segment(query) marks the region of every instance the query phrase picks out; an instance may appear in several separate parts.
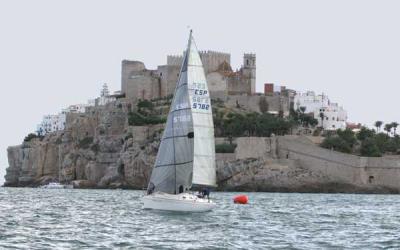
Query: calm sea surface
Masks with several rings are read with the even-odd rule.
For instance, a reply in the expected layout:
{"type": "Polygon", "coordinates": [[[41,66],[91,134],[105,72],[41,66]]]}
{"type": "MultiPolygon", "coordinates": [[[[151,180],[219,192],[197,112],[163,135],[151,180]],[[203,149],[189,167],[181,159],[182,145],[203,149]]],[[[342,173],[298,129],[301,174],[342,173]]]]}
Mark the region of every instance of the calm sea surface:
{"type": "Polygon", "coordinates": [[[0,249],[272,249],[400,249],[400,195],[363,195],[317,194],[255,193],[248,193],[251,203],[247,205],[234,205],[231,198],[238,193],[211,193],[219,206],[212,212],[197,214],[180,214],[168,212],[158,212],[142,209],[141,197],[144,192],[125,190],[51,190],[12,188],[0,188],[0,249]]]}

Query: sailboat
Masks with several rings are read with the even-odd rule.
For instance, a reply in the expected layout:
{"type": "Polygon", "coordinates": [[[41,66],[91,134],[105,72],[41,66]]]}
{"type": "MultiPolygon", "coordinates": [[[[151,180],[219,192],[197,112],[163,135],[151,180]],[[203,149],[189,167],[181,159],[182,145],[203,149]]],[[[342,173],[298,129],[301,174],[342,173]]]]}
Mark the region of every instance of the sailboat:
{"type": "Polygon", "coordinates": [[[165,128],[147,189],[147,194],[143,198],[144,208],[162,210],[194,212],[209,211],[217,205],[210,199],[196,195],[192,190],[216,187],[216,172],[215,153],[214,130],[210,97],[203,66],[199,53],[194,42],[192,31],[190,31],[188,45],[184,55],[180,72],[165,128]]]}

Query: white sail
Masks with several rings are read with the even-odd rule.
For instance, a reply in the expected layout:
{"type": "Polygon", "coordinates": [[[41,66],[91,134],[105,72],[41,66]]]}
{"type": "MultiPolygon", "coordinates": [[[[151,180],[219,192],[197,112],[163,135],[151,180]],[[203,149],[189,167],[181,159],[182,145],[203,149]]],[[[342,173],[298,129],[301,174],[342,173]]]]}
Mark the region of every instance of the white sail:
{"type": "Polygon", "coordinates": [[[201,59],[194,42],[192,34],[189,41],[187,70],[189,97],[192,112],[192,116],[194,133],[193,168],[193,177],[192,184],[210,186],[216,186],[215,146],[214,137],[214,129],[210,96],[204,71],[201,59]]]}

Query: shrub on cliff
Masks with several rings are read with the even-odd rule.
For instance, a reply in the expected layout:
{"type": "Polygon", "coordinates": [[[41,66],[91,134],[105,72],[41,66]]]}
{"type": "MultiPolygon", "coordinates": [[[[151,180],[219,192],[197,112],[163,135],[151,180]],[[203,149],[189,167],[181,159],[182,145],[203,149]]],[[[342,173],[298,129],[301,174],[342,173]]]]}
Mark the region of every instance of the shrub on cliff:
{"type": "Polygon", "coordinates": [[[218,116],[219,112],[214,114],[215,122],[216,130],[219,134],[216,136],[232,136],[236,137],[243,136],[271,136],[271,134],[282,135],[287,134],[294,125],[291,120],[287,120],[283,118],[277,117],[267,113],[266,114],[252,113],[243,114],[237,113],[229,113],[223,118],[218,116]]]}
{"type": "Polygon", "coordinates": [[[358,140],[363,141],[367,139],[368,138],[373,138],[375,135],[375,131],[371,129],[369,129],[363,126],[359,132],[358,132],[356,136],[358,140]]]}
{"type": "Polygon", "coordinates": [[[139,100],[139,102],[137,104],[138,109],[145,108],[151,110],[155,107],[154,106],[152,102],[147,100],[139,100]]]}
{"type": "Polygon", "coordinates": [[[36,134],[34,133],[30,133],[24,138],[24,142],[28,142],[35,138],[39,138],[40,137],[36,134]]]}
{"type": "Polygon", "coordinates": [[[398,136],[391,137],[387,134],[382,132],[377,134],[374,130],[363,127],[360,131],[356,134],[349,129],[344,130],[340,130],[334,131],[337,135],[329,134],[327,136],[321,145],[322,147],[331,149],[343,152],[348,153],[358,154],[362,156],[377,157],[381,156],[386,153],[395,154],[400,154],[400,137],[398,136]]]}
{"type": "Polygon", "coordinates": [[[351,149],[355,144],[357,141],[356,136],[355,138],[355,134],[351,129],[347,129],[343,130],[339,129],[337,130],[337,134],[341,139],[345,140],[351,149]]]}
{"type": "Polygon", "coordinates": [[[362,156],[373,157],[381,157],[382,155],[381,151],[378,148],[374,139],[372,138],[367,138],[362,142],[360,152],[362,156]]]}
{"type": "Polygon", "coordinates": [[[352,152],[352,148],[351,147],[347,141],[338,136],[331,136],[333,137],[328,137],[321,143],[321,147],[337,151],[345,153],[350,153],[352,152]]]}
{"type": "Polygon", "coordinates": [[[78,144],[78,147],[84,149],[88,149],[91,144],[93,143],[93,139],[95,138],[91,137],[86,137],[82,139],[81,139],[78,144]]]}
{"type": "Polygon", "coordinates": [[[235,144],[229,144],[223,143],[225,144],[216,144],[215,147],[215,152],[218,153],[234,153],[235,149],[238,146],[235,144]]]}
{"type": "Polygon", "coordinates": [[[146,116],[136,112],[129,112],[128,117],[128,124],[131,126],[141,126],[155,124],[165,123],[166,121],[167,120],[163,117],[151,115],[146,116]]]}

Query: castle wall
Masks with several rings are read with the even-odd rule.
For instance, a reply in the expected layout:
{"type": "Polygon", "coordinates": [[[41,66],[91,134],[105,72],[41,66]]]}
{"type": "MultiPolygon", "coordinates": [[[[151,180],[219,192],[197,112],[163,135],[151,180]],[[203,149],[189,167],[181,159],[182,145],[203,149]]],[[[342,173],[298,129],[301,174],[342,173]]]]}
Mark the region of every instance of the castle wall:
{"type": "Polygon", "coordinates": [[[179,75],[181,65],[161,65],[163,66],[158,66],[157,73],[160,77],[160,79],[161,87],[160,85],[161,96],[165,96],[172,95],[174,92],[179,75]]]}
{"type": "Polygon", "coordinates": [[[278,155],[282,158],[286,158],[295,160],[303,167],[315,171],[319,171],[328,176],[334,181],[341,183],[350,183],[355,185],[371,187],[377,186],[388,187],[400,191],[400,157],[362,157],[338,152],[322,148],[306,141],[302,141],[298,138],[289,136],[278,137],[278,155]]]}
{"type": "Polygon", "coordinates": [[[242,108],[250,111],[257,112],[261,112],[260,107],[260,99],[264,97],[268,105],[268,111],[272,113],[278,113],[282,111],[284,116],[288,116],[290,111],[290,107],[289,98],[284,96],[266,96],[260,95],[262,96],[256,95],[230,95],[226,97],[226,101],[225,105],[229,107],[236,107],[238,104],[242,108]]]}
{"type": "Polygon", "coordinates": [[[211,98],[214,99],[219,99],[223,100],[226,98],[227,94],[227,83],[226,79],[221,73],[217,72],[209,73],[206,77],[208,85],[208,90],[209,88],[211,98]]]}
{"type": "Polygon", "coordinates": [[[233,95],[241,94],[245,93],[247,94],[251,94],[251,90],[248,79],[242,77],[242,72],[238,73],[240,74],[236,74],[232,76],[227,77],[227,84],[228,94],[233,95]]]}
{"type": "MultiPolygon", "coordinates": [[[[225,53],[213,51],[199,51],[200,56],[204,67],[204,70],[206,74],[217,71],[219,66],[224,62],[226,62],[230,65],[230,55],[229,53],[225,53]]],[[[167,57],[167,65],[181,66],[183,58],[183,56],[181,55],[170,55],[168,56],[167,57]]]]}
{"type": "Polygon", "coordinates": [[[153,76],[153,75],[149,74],[147,75],[141,75],[133,76],[132,78],[128,79],[127,83],[126,98],[132,101],[136,101],[140,99],[144,100],[145,99],[149,100],[155,98],[160,97],[160,82],[159,78],[153,76]]]}
{"type": "Polygon", "coordinates": [[[227,62],[230,66],[230,55],[231,54],[212,51],[200,51],[200,55],[204,68],[204,70],[206,74],[217,71],[219,67],[223,62],[227,62]]]}

